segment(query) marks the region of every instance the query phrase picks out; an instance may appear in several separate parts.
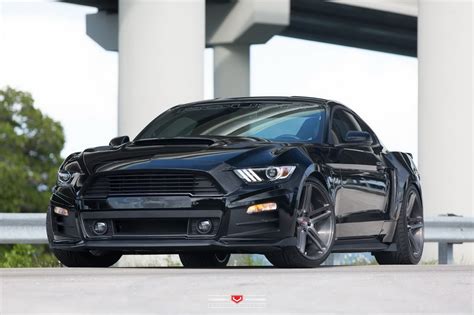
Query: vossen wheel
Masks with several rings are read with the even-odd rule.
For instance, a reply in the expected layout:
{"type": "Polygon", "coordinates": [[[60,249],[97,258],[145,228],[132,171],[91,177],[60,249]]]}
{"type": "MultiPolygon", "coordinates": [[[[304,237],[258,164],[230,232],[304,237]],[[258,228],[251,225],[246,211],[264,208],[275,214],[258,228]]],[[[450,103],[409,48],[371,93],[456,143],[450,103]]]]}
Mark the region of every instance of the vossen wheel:
{"type": "Polygon", "coordinates": [[[423,252],[424,240],[424,230],[423,209],[421,199],[417,189],[411,185],[408,188],[405,194],[403,206],[398,220],[394,238],[397,248],[396,252],[374,252],[373,254],[379,264],[417,264],[420,260],[423,252]]]}
{"type": "Polygon", "coordinates": [[[194,252],[192,253],[183,253],[179,254],[180,260],[184,267],[189,268],[220,268],[226,266],[230,258],[230,254],[223,252],[194,252]]]}
{"type": "Polygon", "coordinates": [[[297,210],[295,235],[297,240],[297,246],[285,248],[280,251],[266,254],[267,259],[276,267],[284,267],[309,268],[316,267],[323,263],[329,255],[334,244],[336,233],[336,222],[333,203],[326,189],[318,180],[310,178],[306,181],[300,201],[300,205],[297,210]]]}
{"type": "MultiPolygon", "coordinates": [[[[121,257],[121,253],[113,252],[106,252],[98,251],[94,252],[88,251],[71,251],[65,250],[51,249],[56,258],[65,266],[70,267],[109,267],[115,264],[121,257]]],[[[51,245],[53,238],[51,216],[51,209],[48,209],[46,221],[46,227],[48,240],[51,245]]]]}

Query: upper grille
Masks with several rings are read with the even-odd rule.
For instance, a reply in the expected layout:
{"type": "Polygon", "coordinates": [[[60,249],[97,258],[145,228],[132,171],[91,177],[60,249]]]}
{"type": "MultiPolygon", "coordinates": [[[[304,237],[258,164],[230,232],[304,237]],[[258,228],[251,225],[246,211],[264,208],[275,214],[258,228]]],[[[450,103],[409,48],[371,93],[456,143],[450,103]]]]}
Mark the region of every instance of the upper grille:
{"type": "Polygon", "coordinates": [[[84,195],[87,197],[99,197],[132,195],[175,195],[179,194],[204,195],[220,195],[221,191],[215,184],[211,178],[203,174],[185,173],[152,172],[154,173],[132,173],[110,174],[99,176],[94,179],[91,185],[86,188],[84,195]]]}

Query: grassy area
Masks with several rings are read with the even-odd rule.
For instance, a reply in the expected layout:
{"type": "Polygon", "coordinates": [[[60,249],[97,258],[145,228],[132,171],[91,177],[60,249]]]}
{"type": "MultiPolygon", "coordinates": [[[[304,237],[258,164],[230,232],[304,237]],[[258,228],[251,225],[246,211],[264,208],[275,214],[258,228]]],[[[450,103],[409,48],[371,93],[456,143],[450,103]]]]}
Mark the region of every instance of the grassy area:
{"type": "Polygon", "coordinates": [[[425,260],[427,261],[422,260],[420,263],[420,264],[425,265],[438,265],[438,261],[437,259],[434,259],[430,260],[425,260]]]}
{"type": "Polygon", "coordinates": [[[46,245],[15,244],[17,245],[4,245],[0,246],[0,268],[18,268],[41,267],[60,267],[60,264],[53,254],[51,253],[46,245]]]}
{"type": "Polygon", "coordinates": [[[271,265],[263,255],[249,254],[233,254],[228,265],[229,266],[267,266],[271,265]]]}

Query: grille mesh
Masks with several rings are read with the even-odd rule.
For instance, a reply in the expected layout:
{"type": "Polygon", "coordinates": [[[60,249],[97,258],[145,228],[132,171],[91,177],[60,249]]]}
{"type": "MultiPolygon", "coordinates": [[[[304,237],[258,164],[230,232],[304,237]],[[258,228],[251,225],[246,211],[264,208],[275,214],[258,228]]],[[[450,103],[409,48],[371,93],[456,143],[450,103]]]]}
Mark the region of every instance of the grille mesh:
{"type": "Polygon", "coordinates": [[[221,191],[208,176],[202,174],[188,173],[180,173],[156,172],[154,173],[146,173],[140,174],[136,173],[114,174],[103,175],[95,178],[92,183],[85,191],[84,195],[87,197],[94,197],[98,196],[103,197],[112,196],[135,195],[176,195],[180,194],[203,195],[220,195],[221,191]]]}

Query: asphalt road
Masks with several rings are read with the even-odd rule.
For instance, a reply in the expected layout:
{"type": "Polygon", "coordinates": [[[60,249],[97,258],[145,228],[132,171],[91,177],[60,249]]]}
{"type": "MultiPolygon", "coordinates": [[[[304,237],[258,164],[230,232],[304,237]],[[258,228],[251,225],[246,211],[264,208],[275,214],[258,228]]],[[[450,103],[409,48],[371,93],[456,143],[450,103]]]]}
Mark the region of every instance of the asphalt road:
{"type": "Polygon", "coordinates": [[[0,314],[31,313],[84,314],[243,314],[253,313],[304,314],[349,312],[354,313],[460,313],[473,314],[474,293],[473,266],[348,266],[285,270],[268,267],[256,268],[199,269],[165,268],[53,269],[0,269],[0,314]],[[243,300],[237,304],[231,301],[231,295],[243,295],[243,300]]]}

